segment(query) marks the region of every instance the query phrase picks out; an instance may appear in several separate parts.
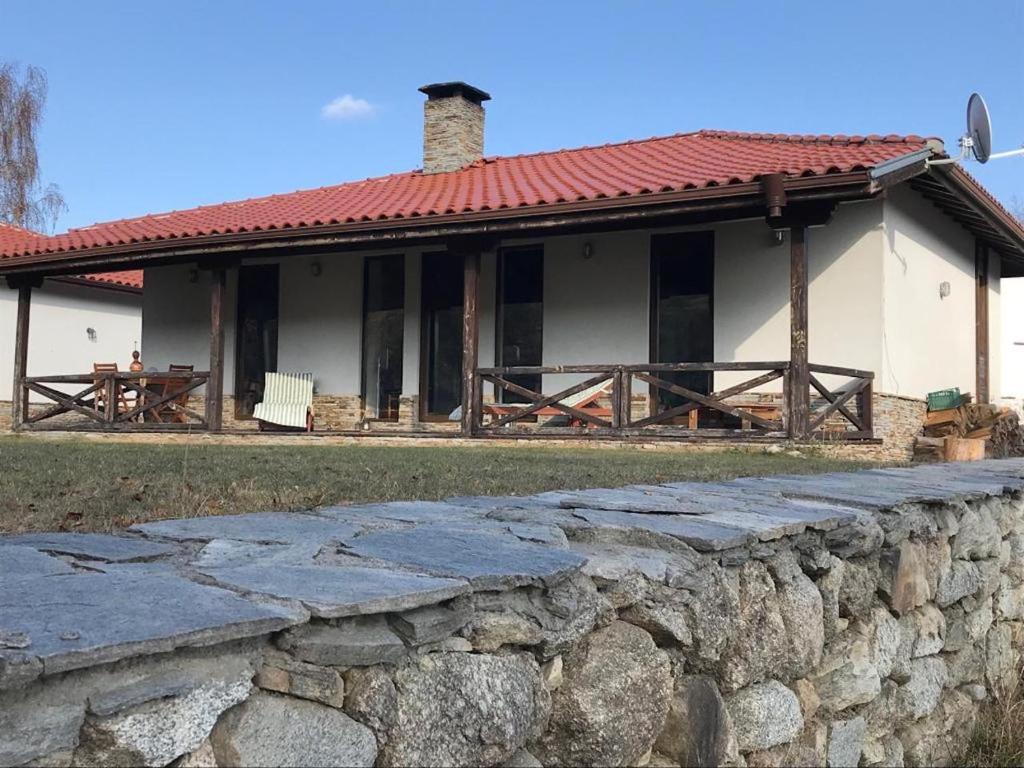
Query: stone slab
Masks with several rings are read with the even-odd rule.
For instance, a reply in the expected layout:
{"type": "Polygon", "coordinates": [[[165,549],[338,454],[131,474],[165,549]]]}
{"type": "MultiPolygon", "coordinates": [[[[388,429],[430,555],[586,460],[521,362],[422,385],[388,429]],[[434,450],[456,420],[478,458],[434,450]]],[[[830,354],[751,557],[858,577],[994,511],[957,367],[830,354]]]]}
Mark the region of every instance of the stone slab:
{"type": "Polygon", "coordinates": [[[226,590],[200,585],[170,573],[77,573],[72,575],[35,577],[7,581],[0,593],[0,614],[7,629],[26,633],[31,643],[8,659],[8,652],[0,650],[0,689],[7,687],[7,677],[20,684],[26,681],[19,671],[27,663],[26,656],[41,662],[36,671],[49,675],[138,655],[161,653],[182,646],[208,644],[268,633],[308,620],[305,612],[252,602],[226,590]]]}
{"type": "MultiPolygon", "coordinates": [[[[60,559],[50,556],[30,547],[18,545],[7,545],[0,548],[0,584],[4,583],[7,579],[73,573],[71,565],[60,559]]],[[[7,544],[2,539],[0,545],[7,544]]],[[[3,624],[0,619],[0,630],[3,624]]]]}
{"type": "Polygon", "coordinates": [[[566,494],[559,503],[560,507],[567,509],[596,509],[643,513],[658,513],[684,515],[703,515],[708,511],[698,497],[687,497],[671,494],[665,489],[657,489],[656,485],[644,488],[634,486],[630,488],[612,489],[592,489],[566,494]]]}
{"type": "Polygon", "coordinates": [[[405,610],[438,603],[470,591],[465,581],[393,570],[353,566],[293,565],[275,563],[199,570],[221,584],[237,589],[283,599],[298,600],[315,616],[331,618],[405,610]]]}
{"type": "Polygon", "coordinates": [[[355,525],[321,516],[297,513],[267,512],[230,516],[217,516],[166,520],[132,526],[131,530],[150,536],[186,541],[211,541],[215,539],[229,539],[241,541],[276,543],[298,543],[342,541],[352,537],[360,528],[355,525]]]}
{"type": "Polygon", "coordinates": [[[367,521],[372,522],[384,520],[390,521],[416,523],[469,520],[479,516],[483,513],[463,505],[456,505],[444,502],[400,501],[381,504],[324,507],[317,510],[317,514],[336,519],[360,522],[367,521]]]}
{"type": "Polygon", "coordinates": [[[278,645],[299,660],[323,666],[371,666],[383,663],[396,663],[407,657],[407,649],[400,637],[391,629],[383,616],[363,616],[346,620],[336,625],[314,624],[306,625],[289,630],[278,639],[278,645]]]}
{"type": "Polygon", "coordinates": [[[383,560],[423,570],[436,575],[465,579],[478,589],[502,589],[559,578],[580,568],[585,560],[571,551],[523,541],[513,536],[490,532],[477,532],[436,524],[404,530],[385,530],[369,533],[351,540],[347,549],[357,555],[383,560]]]}
{"type": "Polygon", "coordinates": [[[34,533],[13,536],[0,539],[0,544],[5,545],[11,544],[31,547],[40,551],[53,552],[109,562],[124,562],[167,555],[175,551],[174,547],[165,544],[138,539],[106,534],[82,533],[34,533]]]}
{"type": "Polygon", "coordinates": [[[227,539],[214,539],[203,547],[192,561],[192,565],[197,568],[219,568],[258,564],[264,565],[275,564],[302,565],[311,563],[322,547],[321,542],[286,544],[267,544],[227,539]]]}
{"type": "Polygon", "coordinates": [[[574,509],[573,514],[594,526],[624,529],[640,529],[667,535],[680,540],[699,551],[716,551],[751,544],[757,541],[757,528],[741,528],[692,516],[645,514],[607,510],[574,509]]]}

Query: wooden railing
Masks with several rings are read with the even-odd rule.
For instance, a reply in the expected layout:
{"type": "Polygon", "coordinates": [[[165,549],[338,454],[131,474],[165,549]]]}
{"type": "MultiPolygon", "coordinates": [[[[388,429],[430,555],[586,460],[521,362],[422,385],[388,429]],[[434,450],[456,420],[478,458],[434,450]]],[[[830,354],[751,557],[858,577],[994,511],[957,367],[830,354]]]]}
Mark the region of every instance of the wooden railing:
{"type": "Polygon", "coordinates": [[[791,435],[788,409],[791,367],[788,361],[754,362],[605,365],[519,366],[476,369],[473,434],[488,436],[516,434],[647,435],[657,433],[680,436],[865,438],[872,437],[872,372],[829,366],[810,365],[811,410],[808,414],[808,435],[791,435]],[[718,390],[704,392],[679,382],[680,374],[707,374],[708,390],[716,372],[756,374],[718,390]],[[520,377],[549,377],[568,374],[586,378],[551,394],[544,394],[511,380],[520,377]],[[483,404],[483,390],[487,383],[518,398],[522,402],[483,404]],[[633,393],[637,384],[646,387],[656,408],[635,403],[633,393]],[[832,391],[815,374],[845,377],[850,380],[832,391]],[[764,392],[764,387],[778,381],[776,392],[764,392]],[[553,427],[555,415],[568,422],[553,427]],[[636,405],[646,412],[638,416],[633,413],[636,405]],[[664,392],[675,400],[665,403],[664,392]]]}
{"type": "Polygon", "coordinates": [[[25,377],[20,380],[23,399],[32,393],[42,396],[55,404],[40,411],[37,403],[27,411],[22,424],[15,424],[16,428],[31,429],[49,420],[51,426],[127,431],[133,429],[207,427],[207,417],[188,406],[189,394],[209,381],[209,372],[174,371],[170,372],[113,372],[25,377]],[[61,391],[71,385],[86,385],[81,390],[72,393],[61,391]],[[76,421],[68,418],[65,414],[85,417],[76,421]]]}

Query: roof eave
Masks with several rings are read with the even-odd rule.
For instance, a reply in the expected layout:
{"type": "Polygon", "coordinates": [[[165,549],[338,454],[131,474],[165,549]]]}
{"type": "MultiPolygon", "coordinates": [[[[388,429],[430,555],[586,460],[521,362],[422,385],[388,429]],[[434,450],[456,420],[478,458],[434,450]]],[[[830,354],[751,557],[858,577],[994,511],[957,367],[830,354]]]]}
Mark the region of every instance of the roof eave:
{"type": "MultiPolygon", "coordinates": [[[[636,220],[641,226],[652,219],[716,209],[746,209],[763,204],[763,189],[759,180],[749,182],[664,193],[654,193],[437,216],[357,222],[324,226],[254,231],[116,244],[57,252],[47,252],[0,258],[0,275],[31,274],[50,275],[139,268],[148,263],[173,257],[181,260],[251,252],[330,245],[354,247],[377,243],[384,247],[405,240],[437,240],[464,235],[520,236],[550,232],[562,226],[592,224],[596,227],[613,221],[636,220]]],[[[842,173],[786,178],[785,187],[790,203],[825,199],[844,200],[863,199],[877,194],[879,188],[866,169],[842,173]]]]}

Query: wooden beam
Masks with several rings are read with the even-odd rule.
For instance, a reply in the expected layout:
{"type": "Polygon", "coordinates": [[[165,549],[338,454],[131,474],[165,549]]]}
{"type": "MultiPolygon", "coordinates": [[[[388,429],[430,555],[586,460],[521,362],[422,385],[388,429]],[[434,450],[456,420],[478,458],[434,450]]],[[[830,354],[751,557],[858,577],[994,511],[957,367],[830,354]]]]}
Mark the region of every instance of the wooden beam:
{"type": "Polygon", "coordinates": [[[975,262],[976,284],[975,300],[976,350],[976,376],[975,395],[977,403],[988,403],[990,399],[989,336],[989,252],[986,244],[978,238],[975,242],[975,262]]]}
{"type": "Polygon", "coordinates": [[[215,269],[211,271],[210,314],[210,375],[206,390],[206,421],[208,431],[219,432],[222,427],[222,412],[224,377],[224,330],[223,319],[226,290],[226,269],[215,269]]]}
{"type": "Polygon", "coordinates": [[[31,296],[32,289],[30,285],[21,285],[18,289],[18,303],[16,320],[12,398],[12,428],[17,431],[22,427],[28,415],[28,389],[22,385],[27,371],[28,345],[31,296]]]}
{"type": "Polygon", "coordinates": [[[477,378],[479,335],[479,317],[478,308],[481,255],[479,248],[470,248],[463,252],[464,276],[462,352],[462,402],[461,425],[463,436],[473,436],[479,421],[482,388],[477,378]]]}
{"type": "Polygon", "coordinates": [[[793,225],[790,230],[790,299],[791,321],[790,362],[788,396],[788,415],[787,424],[789,437],[799,439],[807,437],[809,432],[810,410],[810,374],[808,364],[808,260],[806,245],[806,227],[793,225]]]}

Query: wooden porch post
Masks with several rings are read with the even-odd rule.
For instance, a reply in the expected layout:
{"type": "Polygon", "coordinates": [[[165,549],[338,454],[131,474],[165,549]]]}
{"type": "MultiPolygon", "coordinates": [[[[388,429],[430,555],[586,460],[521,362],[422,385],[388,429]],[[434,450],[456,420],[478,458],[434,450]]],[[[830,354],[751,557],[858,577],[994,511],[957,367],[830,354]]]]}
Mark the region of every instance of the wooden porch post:
{"type": "Polygon", "coordinates": [[[990,399],[989,338],[989,254],[987,245],[979,240],[975,240],[975,261],[976,283],[975,301],[976,327],[976,402],[988,403],[990,399]]]}
{"type": "Polygon", "coordinates": [[[809,431],[810,395],[810,377],[808,365],[808,259],[806,247],[806,226],[790,227],[791,284],[790,290],[791,328],[789,385],[787,389],[788,427],[788,437],[796,439],[807,437],[809,431]]]}
{"type": "Polygon", "coordinates": [[[22,427],[28,415],[28,390],[23,386],[22,381],[27,371],[27,364],[31,295],[31,285],[21,284],[18,288],[18,304],[15,333],[14,360],[12,395],[12,428],[17,431],[22,427]]]}
{"type": "Polygon", "coordinates": [[[476,377],[476,370],[478,366],[479,326],[478,302],[479,296],[479,277],[481,258],[480,248],[469,248],[463,252],[464,269],[463,328],[462,381],[462,398],[461,427],[463,436],[472,436],[479,418],[480,399],[476,377]]]}
{"type": "Polygon", "coordinates": [[[206,419],[208,431],[219,432],[222,427],[222,411],[224,375],[224,336],[223,317],[226,288],[226,270],[222,268],[211,269],[210,316],[210,353],[209,378],[206,388],[206,419]]]}

